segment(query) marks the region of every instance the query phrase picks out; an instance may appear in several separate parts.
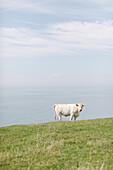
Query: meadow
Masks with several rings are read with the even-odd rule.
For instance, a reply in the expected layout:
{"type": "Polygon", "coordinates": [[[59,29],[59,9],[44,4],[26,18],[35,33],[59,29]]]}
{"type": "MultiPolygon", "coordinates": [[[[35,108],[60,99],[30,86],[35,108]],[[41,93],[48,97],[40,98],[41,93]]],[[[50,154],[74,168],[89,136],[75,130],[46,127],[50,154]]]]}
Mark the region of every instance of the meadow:
{"type": "Polygon", "coordinates": [[[102,119],[85,120],[73,121],[68,121],[43,123],[39,124],[20,125],[16,125],[4,127],[0,128],[0,170],[11,169],[37,169],[41,170],[46,169],[52,169],[73,170],[75,169],[80,170],[84,170],[88,169],[95,170],[112,170],[113,168],[113,118],[106,118],[102,119]]]}

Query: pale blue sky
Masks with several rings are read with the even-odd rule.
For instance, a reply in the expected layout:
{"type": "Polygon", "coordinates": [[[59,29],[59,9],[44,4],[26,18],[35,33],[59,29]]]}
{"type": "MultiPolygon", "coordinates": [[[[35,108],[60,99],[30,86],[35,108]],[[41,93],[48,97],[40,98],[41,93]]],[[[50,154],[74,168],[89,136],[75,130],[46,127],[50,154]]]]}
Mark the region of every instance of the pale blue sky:
{"type": "Polygon", "coordinates": [[[0,84],[2,86],[113,86],[113,0],[40,0],[0,0],[0,16],[1,20],[0,27],[0,34],[1,38],[0,47],[1,51],[0,58],[0,75],[1,79],[0,84]]]}

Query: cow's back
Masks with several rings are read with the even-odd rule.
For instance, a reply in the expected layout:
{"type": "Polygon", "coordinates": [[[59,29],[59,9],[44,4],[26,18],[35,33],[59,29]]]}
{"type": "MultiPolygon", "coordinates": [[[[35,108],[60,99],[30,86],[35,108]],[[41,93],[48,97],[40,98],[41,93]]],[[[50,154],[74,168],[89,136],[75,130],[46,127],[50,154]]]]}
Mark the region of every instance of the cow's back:
{"type": "Polygon", "coordinates": [[[57,114],[61,113],[61,114],[66,116],[70,115],[71,111],[72,112],[74,105],[75,104],[56,104],[55,107],[55,111],[57,114]]]}

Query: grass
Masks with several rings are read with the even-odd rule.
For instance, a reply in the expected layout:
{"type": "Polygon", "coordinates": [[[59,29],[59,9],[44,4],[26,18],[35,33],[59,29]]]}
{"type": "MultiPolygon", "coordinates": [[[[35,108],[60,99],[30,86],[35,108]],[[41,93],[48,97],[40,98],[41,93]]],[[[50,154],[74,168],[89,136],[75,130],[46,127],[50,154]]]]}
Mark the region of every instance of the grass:
{"type": "Polygon", "coordinates": [[[28,169],[26,170],[35,169],[51,169],[82,170],[90,169],[102,170],[102,169],[109,170],[113,170],[113,118],[109,118],[105,119],[86,120],[71,122],[69,121],[44,123],[40,124],[22,125],[18,125],[0,128],[0,170],[13,169],[17,170],[18,169],[28,169]]]}

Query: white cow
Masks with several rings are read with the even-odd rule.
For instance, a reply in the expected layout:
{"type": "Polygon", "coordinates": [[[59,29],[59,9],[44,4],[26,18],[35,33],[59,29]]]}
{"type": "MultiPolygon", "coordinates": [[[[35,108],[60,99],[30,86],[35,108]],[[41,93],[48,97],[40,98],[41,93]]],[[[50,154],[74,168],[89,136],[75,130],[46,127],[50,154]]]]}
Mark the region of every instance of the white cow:
{"type": "Polygon", "coordinates": [[[86,105],[82,104],[54,104],[54,117],[56,121],[56,115],[57,113],[57,118],[60,122],[62,119],[62,115],[65,116],[70,116],[70,121],[72,121],[73,117],[75,121],[76,119],[80,114],[80,113],[82,110],[82,108],[86,105]]]}

